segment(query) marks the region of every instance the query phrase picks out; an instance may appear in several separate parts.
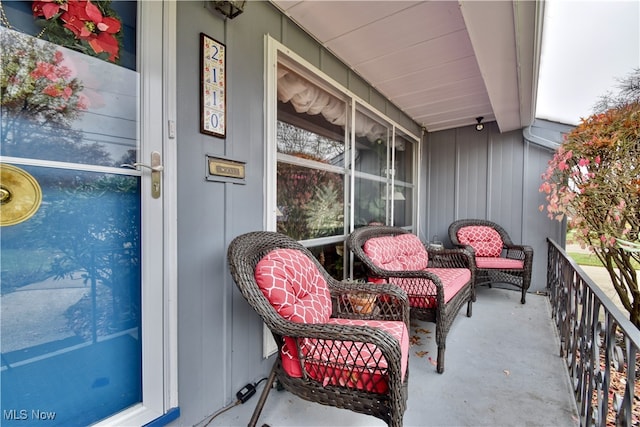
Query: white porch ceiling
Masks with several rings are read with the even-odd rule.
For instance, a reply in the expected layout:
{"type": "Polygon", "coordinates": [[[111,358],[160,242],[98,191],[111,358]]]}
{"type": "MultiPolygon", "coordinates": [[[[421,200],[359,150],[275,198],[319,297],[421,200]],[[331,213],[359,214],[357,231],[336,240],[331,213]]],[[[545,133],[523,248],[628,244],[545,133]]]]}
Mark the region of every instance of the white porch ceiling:
{"type": "Polygon", "coordinates": [[[278,8],[429,132],[476,124],[476,117],[484,117],[484,122],[496,121],[502,133],[531,125],[534,117],[536,82],[538,71],[542,4],[536,1],[357,1],[271,0],[278,8]]]}

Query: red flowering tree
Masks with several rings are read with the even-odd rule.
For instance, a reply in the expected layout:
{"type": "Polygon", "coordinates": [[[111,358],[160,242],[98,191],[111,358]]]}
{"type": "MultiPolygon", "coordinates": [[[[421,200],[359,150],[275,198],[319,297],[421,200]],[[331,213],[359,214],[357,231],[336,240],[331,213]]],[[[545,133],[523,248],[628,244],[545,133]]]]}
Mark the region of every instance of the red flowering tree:
{"type": "Polygon", "coordinates": [[[632,322],[640,328],[640,291],[636,269],[640,258],[640,252],[630,249],[639,238],[640,232],[640,134],[640,101],[637,71],[629,80],[632,96],[601,113],[595,114],[584,120],[569,133],[550,161],[548,168],[544,174],[540,191],[545,193],[547,202],[546,211],[550,218],[560,220],[567,218],[569,227],[575,231],[575,236],[581,246],[589,248],[598,258],[607,270],[623,305],[628,311],[632,322]]]}
{"type": "Polygon", "coordinates": [[[110,5],[112,1],[66,0],[42,0],[32,2],[33,14],[44,28],[43,34],[49,41],[84,53],[102,58],[114,63],[118,61],[122,35],[121,28],[121,21],[110,5]]]}

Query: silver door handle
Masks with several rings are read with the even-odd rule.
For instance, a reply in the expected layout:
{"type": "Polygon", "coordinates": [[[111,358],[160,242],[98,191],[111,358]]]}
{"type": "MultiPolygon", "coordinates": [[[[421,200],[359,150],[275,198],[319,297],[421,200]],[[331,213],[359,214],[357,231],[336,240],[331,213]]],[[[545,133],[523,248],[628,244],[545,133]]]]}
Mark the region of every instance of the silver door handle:
{"type": "Polygon", "coordinates": [[[161,163],[161,156],[159,152],[153,151],[151,154],[151,165],[146,164],[137,162],[130,164],[122,164],[121,167],[125,167],[137,170],[140,168],[145,168],[151,170],[151,194],[153,198],[159,198],[161,194],[161,174],[164,169],[163,165],[161,163]]]}
{"type": "Polygon", "coordinates": [[[122,167],[129,168],[139,170],[139,168],[146,168],[154,172],[160,172],[164,170],[164,167],[161,165],[156,166],[152,166],[147,164],[136,162],[135,163],[127,164],[123,164],[119,165],[122,167]]]}

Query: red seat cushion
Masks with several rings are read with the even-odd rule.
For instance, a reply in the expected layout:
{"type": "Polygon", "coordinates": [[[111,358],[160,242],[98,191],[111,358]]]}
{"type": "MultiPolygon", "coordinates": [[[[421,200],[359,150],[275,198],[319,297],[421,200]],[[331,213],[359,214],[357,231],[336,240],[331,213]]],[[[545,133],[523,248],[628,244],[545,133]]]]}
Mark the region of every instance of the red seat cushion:
{"type": "Polygon", "coordinates": [[[477,268],[486,269],[509,269],[522,270],[524,267],[524,260],[511,259],[502,257],[476,257],[476,264],[477,268]]]}
{"type": "Polygon", "coordinates": [[[468,245],[473,247],[476,256],[481,257],[499,257],[503,248],[503,242],[498,232],[494,229],[488,226],[469,226],[458,229],[457,236],[459,242],[464,245],[468,245]]]}
{"type": "MultiPolygon", "coordinates": [[[[386,393],[388,389],[388,364],[378,347],[370,343],[347,341],[338,341],[304,338],[300,338],[301,351],[303,356],[305,369],[310,377],[320,382],[325,386],[330,385],[354,388],[379,393],[386,393]]],[[[331,324],[361,326],[369,326],[381,329],[387,332],[399,342],[401,350],[401,374],[403,379],[407,369],[409,345],[408,331],[405,323],[401,321],[384,321],[330,318],[327,323],[331,324]]],[[[303,377],[298,357],[290,349],[295,349],[294,342],[287,342],[283,348],[283,367],[288,374],[294,377],[303,377]]]]}
{"type": "MultiPolygon", "coordinates": [[[[437,301],[436,297],[437,293],[436,288],[432,281],[425,279],[403,278],[390,278],[389,282],[402,288],[408,294],[410,307],[423,308],[432,308],[437,306],[437,301]]],[[[471,270],[463,268],[427,268],[425,270],[434,274],[439,277],[443,285],[445,303],[451,300],[471,279],[471,270]]]]}

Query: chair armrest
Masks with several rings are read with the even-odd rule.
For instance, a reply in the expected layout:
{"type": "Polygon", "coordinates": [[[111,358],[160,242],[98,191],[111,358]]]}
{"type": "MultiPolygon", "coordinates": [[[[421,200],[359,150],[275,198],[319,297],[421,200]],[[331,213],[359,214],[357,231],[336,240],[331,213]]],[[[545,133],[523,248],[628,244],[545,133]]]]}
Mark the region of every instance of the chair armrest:
{"type": "Polygon", "coordinates": [[[348,281],[330,283],[330,289],[333,306],[332,317],[380,320],[393,320],[404,321],[409,327],[409,305],[407,293],[399,287],[391,284],[377,284],[348,281]],[[357,297],[364,298],[364,308],[357,303],[357,297]]]}
{"type": "Polygon", "coordinates": [[[533,255],[533,249],[531,246],[525,245],[509,244],[505,244],[506,253],[506,257],[512,259],[524,260],[532,263],[533,255]]]}
{"type": "Polygon", "coordinates": [[[433,268],[466,268],[471,270],[475,270],[475,261],[473,248],[469,246],[459,247],[459,248],[439,250],[428,250],[429,256],[429,260],[428,267],[433,268]]]}

